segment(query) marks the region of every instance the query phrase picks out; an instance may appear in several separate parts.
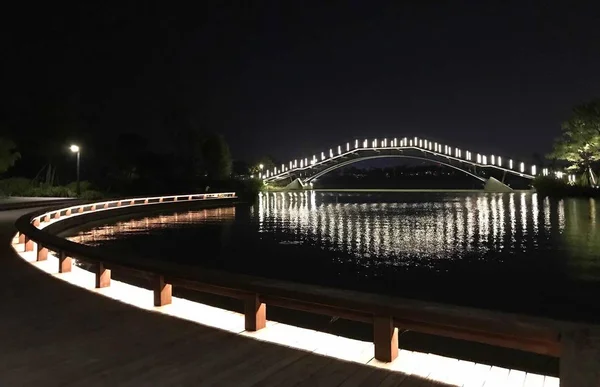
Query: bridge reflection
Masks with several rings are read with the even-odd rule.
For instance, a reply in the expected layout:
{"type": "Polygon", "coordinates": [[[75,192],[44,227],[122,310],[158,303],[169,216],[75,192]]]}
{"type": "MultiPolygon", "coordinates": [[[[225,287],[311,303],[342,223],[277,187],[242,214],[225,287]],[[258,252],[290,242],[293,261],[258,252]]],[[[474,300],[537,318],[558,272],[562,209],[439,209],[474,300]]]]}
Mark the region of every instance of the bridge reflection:
{"type": "Polygon", "coordinates": [[[365,265],[384,264],[391,265],[418,264],[415,260],[397,259],[409,256],[424,264],[437,260],[454,259],[474,253],[481,254],[491,252],[503,253],[524,252],[537,249],[537,243],[549,237],[551,233],[561,233],[565,227],[564,202],[552,202],[546,198],[542,200],[535,194],[523,193],[444,196],[438,200],[420,200],[414,197],[405,202],[352,202],[352,195],[305,192],[263,193],[256,209],[259,222],[259,230],[265,232],[276,230],[289,232],[290,242],[318,244],[327,249],[341,250],[358,258],[378,257],[378,260],[364,260],[365,265]]]}

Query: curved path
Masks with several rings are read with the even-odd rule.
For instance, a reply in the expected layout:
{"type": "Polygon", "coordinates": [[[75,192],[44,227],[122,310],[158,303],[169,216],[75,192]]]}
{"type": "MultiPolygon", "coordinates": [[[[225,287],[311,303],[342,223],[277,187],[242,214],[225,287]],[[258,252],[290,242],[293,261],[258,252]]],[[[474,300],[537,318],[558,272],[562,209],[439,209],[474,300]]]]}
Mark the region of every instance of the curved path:
{"type": "Polygon", "coordinates": [[[443,386],[444,384],[402,373],[340,360],[300,350],[256,340],[169,316],[140,309],[106,298],[56,279],[33,267],[19,257],[9,244],[16,231],[13,225],[16,218],[32,209],[0,211],[0,297],[2,301],[0,316],[0,385],[5,386],[188,386],[268,386],[378,386],[443,386]]]}

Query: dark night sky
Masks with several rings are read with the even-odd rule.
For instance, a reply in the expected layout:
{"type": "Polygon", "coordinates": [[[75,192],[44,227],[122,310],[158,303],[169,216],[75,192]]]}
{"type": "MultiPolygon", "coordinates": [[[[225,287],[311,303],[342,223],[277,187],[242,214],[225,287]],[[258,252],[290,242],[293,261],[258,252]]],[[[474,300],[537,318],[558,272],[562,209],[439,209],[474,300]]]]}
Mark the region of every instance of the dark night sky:
{"type": "Polygon", "coordinates": [[[269,154],[286,159],[311,154],[357,137],[420,135],[482,152],[527,157],[536,152],[546,154],[573,104],[600,95],[600,10],[595,1],[527,2],[454,1],[450,2],[316,1],[245,2],[207,1],[186,9],[168,2],[108,8],[89,4],[56,5],[7,10],[0,15],[2,59],[2,121],[9,130],[51,131],[53,126],[30,118],[59,105],[78,130],[110,134],[125,131],[145,132],[157,141],[170,134],[162,128],[165,117],[173,110],[189,112],[200,127],[225,134],[235,157],[249,159],[269,154]]]}

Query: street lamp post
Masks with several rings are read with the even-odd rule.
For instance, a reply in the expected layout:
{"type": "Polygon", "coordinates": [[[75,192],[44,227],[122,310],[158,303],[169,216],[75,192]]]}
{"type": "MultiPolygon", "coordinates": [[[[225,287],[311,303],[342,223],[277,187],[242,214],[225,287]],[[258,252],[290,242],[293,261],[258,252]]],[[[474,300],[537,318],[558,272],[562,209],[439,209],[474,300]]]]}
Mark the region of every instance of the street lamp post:
{"type": "Polygon", "coordinates": [[[75,145],[70,145],[70,150],[74,153],[76,153],[77,160],[76,179],[76,192],[77,196],[80,196],[80,150],[79,146],[75,145]]]}

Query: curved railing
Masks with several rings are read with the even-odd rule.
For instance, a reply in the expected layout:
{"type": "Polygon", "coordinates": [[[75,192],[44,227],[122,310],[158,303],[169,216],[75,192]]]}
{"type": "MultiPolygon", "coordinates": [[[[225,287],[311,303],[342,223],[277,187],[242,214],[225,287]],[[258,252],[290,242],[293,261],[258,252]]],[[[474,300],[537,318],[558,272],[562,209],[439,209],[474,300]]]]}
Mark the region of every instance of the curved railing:
{"type": "Polygon", "coordinates": [[[101,212],[107,212],[101,216],[112,216],[121,213],[132,213],[140,206],[177,204],[235,199],[235,193],[184,195],[146,198],[121,199],[105,202],[79,204],[74,206],[38,211],[23,216],[16,221],[20,243],[25,243],[25,251],[35,251],[37,261],[47,259],[49,251],[55,252],[59,261],[58,271],[62,273],[70,271],[72,258],[92,264],[95,272],[95,287],[101,288],[110,286],[112,270],[122,270],[152,279],[155,306],[170,304],[173,287],[183,288],[240,299],[244,302],[245,330],[254,331],[266,327],[266,305],[275,306],[331,316],[372,324],[375,359],[387,362],[395,360],[398,353],[398,328],[553,356],[561,356],[565,330],[574,329],[580,325],[546,319],[386,296],[275,280],[253,276],[229,273],[184,265],[163,262],[127,255],[104,254],[101,249],[76,243],[52,234],[95,218],[101,212]]]}

